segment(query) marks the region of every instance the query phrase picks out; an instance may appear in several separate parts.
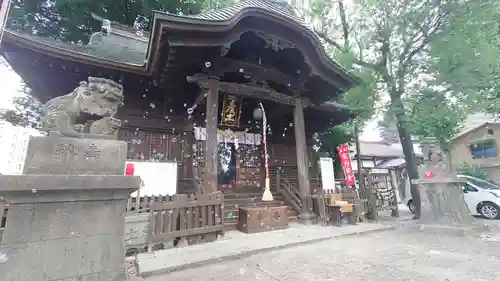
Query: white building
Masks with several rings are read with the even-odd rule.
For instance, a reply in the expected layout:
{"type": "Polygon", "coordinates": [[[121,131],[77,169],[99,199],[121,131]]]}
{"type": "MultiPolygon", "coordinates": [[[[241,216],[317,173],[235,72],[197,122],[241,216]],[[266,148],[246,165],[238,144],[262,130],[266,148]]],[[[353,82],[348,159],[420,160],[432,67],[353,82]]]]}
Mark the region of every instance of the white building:
{"type": "Polygon", "coordinates": [[[38,136],[43,135],[43,133],[33,128],[27,128],[19,126],[15,126],[8,122],[0,119],[0,174],[9,175],[22,174],[29,140],[31,136],[38,136]]]}

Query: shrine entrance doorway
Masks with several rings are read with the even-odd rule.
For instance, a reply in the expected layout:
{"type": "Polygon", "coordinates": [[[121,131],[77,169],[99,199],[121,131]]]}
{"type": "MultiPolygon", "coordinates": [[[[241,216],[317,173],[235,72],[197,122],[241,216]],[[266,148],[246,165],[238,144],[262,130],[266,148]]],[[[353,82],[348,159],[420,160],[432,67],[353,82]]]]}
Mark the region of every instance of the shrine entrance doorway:
{"type": "Polygon", "coordinates": [[[236,151],[234,143],[219,143],[218,168],[218,182],[219,188],[235,188],[237,181],[237,169],[236,164],[237,162],[236,151]]]}
{"type": "MultiPolygon", "coordinates": [[[[262,144],[262,138],[261,134],[248,132],[244,130],[242,131],[219,130],[218,133],[217,174],[217,188],[229,192],[233,190],[238,193],[243,192],[253,192],[257,191],[261,192],[263,186],[264,172],[262,144]]],[[[194,137],[197,141],[196,150],[196,166],[205,167],[205,154],[206,129],[202,127],[194,127],[194,137]]]]}

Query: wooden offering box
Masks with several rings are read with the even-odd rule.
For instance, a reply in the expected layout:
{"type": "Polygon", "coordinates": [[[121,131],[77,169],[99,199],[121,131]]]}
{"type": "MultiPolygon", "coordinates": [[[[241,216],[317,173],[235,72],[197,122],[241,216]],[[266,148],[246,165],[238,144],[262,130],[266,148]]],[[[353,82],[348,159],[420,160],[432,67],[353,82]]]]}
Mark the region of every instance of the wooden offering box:
{"type": "Polygon", "coordinates": [[[288,228],[287,206],[279,206],[277,207],[245,207],[239,208],[239,219],[237,229],[245,233],[252,233],[269,231],[288,228]]]}

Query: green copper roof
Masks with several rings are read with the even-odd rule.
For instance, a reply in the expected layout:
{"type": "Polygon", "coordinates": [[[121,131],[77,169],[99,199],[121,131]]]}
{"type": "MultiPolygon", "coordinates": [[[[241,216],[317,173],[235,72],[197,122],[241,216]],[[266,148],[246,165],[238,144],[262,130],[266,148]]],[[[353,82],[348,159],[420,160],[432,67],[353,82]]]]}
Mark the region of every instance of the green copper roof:
{"type": "MultiPolygon", "coordinates": [[[[54,47],[72,53],[134,66],[143,66],[146,61],[149,38],[145,36],[138,35],[129,30],[122,30],[115,32],[115,27],[112,27],[112,33],[107,35],[97,32],[92,35],[89,43],[85,45],[66,43],[41,37],[35,35],[19,33],[8,30],[7,33],[44,45],[54,47]]],[[[286,3],[274,2],[270,0],[245,0],[222,9],[206,11],[199,14],[179,17],[190,18],[211,21],[222,21],[230,19],[235,15],[240,12],[247,9],[258,9],[291,19],[302,25],[307,26],[303,20],[298,16],[296,11],[293,7],[286,3]]]]}
{"type": "Polygon", "coordinates": [[[11,35],[36,43],[36,45],[41,47],[46,46],[53,48],[58,49],[62,52],[72,53],[76,55],[81,55],[134,66],[144,66],[148,44],[148,38],[146,37],[142,40],[135,38],[113,34],[105,35],[100,32],[97,32],[92,35],[90,41],[87,45],[67,43],[38,36],[6,30],[6,34],[7,36],[11,35]]]}
{"type": "Polygon", "coordinates": [[[298,16],[297,10],[290,5],[286,3],[281,3],[276,1],[266,0],[245,0],[234,4],[228,7],[216,10],[206,11],[199,14],[187,16],[187,17],[215,21],[222,21],[231,19],[234,15],[245,9],[250,8],[254,8],[266,10],[266,11],[280,15],[295,21],[305,26],[307,25],[300,16],[298,16]]]}

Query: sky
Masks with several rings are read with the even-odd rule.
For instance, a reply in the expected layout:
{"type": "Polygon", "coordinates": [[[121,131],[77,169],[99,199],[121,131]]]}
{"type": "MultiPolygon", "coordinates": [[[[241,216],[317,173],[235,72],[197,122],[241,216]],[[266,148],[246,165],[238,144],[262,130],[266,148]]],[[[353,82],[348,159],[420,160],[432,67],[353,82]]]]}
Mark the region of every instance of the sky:
{"type": "MultiPolygon", "coordinates": [[[[0,109],[8,109],[12,108],[12,98],[16,96],[21,85],[22,80],[13,70],[5,66],[4,64],[0,64],[0,109]]],[[[0,57],[1,61],[4,59],[0,57]]]]}

